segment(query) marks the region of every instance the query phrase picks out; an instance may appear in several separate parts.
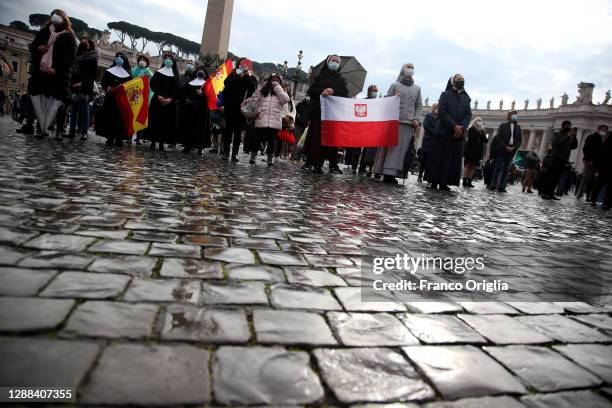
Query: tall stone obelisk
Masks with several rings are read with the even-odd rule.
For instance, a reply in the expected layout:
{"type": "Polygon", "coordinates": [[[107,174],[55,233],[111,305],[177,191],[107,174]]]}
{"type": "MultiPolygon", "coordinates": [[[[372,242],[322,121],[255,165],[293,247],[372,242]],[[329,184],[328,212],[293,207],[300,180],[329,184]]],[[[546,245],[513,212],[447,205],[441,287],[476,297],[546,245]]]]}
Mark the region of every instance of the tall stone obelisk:
{"type": "Polygon", "coordinates": [[[219,55],[222,59],[226,59],[228,51],[234,0],[208,0],[207,10],[206,15],[201,46],[200,51],[201,55],[219,55]]]}

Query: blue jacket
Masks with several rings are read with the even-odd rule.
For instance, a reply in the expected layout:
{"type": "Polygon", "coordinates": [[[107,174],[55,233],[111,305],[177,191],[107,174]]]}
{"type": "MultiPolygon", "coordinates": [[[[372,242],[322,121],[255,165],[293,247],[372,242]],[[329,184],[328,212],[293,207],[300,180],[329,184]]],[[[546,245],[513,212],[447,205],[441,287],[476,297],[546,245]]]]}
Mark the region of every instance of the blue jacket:
{"type": "Polygon", "coordinates": [[[460,125],[467,129],[472,117],[471,106],[471,99],[467,93],[463,90],[459,92],[452,88],[450,78],[446,89],[440,96],[438,103],[438,116],[439,120],[436,129],[435,135],[439,137],[449,138],[453,138],[453,126],[460,125]]]}

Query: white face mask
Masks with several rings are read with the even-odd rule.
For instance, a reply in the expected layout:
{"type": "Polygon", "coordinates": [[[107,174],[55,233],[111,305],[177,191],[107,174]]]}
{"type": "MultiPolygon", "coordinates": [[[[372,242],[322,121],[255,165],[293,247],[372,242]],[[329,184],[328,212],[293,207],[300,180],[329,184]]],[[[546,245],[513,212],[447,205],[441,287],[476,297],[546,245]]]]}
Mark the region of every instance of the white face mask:
{"type": "Polygon", "coordinates": [[[56,25],[62,24],[63,22],[63,20],[61,16],[57,14],[53,14],[51,17],[51,22],[56,25]]]}
{"type": "Polygon", "coordinates": [[[409,76],[413,76],[414,72],[414,69],[412,68],[405,68],[404,73],[404,75],[409,76]]]}
{"type": "Polygon", "coordinates": [[[147,66],[145,61],[144,60],[140,60],[138,63],[139,67],[143,68],[147,66]]]}

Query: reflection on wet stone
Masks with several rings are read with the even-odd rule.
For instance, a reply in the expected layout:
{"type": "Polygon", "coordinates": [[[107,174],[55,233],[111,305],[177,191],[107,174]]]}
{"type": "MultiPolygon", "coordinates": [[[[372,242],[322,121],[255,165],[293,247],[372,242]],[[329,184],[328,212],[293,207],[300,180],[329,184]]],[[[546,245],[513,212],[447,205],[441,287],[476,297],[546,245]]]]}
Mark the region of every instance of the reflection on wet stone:
{"type": "Polygon", "coordinates": [[[142,256],[115,256],[113,257],[96,257],[94,262],[88,267],[88,271],[103,273],[112,273],[125,274],[137,277],[150,277],[157,261],[156,259],[142,256]]]}
{"type": "Polygon", "coordinates": [[[110,253],[134,255],[143,255],[147,250],[149,246],[149,243],[129,241],[130,240],[111,240],[105,239],[97,242],[88,248],[88,252],[99,253],[110,253]]]}
{"type": "Polygon", "coordinates": [[[148,255],[151,256],[177,257],[188,258],[201,258],[201,251],[199,246],[191,245],[180,244],[160,243],[156,242],[153,243],[148,255]]]}
{"type": "Polygon", "coordinates": [[[516,319],[535,330],[560,342],[575,343],[612,342],[612,337],[604,334],[592,328],[560,315],[543,315],[541,316],[527,316],[517,317],[516,319]]]}
{"type": "Polygon", "coordinates": [[[231,280],[253,280],[273,282],[285,282],[285,277],[282,269],[280,268],[263,265],[227,264],[226,268],[228,272],[228,278],[231,280]]]}
{"type": "Polygon", "coordinates": [[[486,343],[486,340],[460,320],[453,316],[441,315],[429,315],[401,314],[399,317],[415,336],[417,336],[422,342],[430,344],[443,343],[486,343]]]}
{"type": "Polygon", "coordinates": [[[399,346],[419,344],[419,342],[410,332],[395,316],[385,313],[370,314],[364,313],[348,313],[329,312],[327,316],[333,329],[337,334],[343,344],[347,346],[399,346]]]}
{"type": "Polygon", "coordinates": [[[255,310],[253,314],[253,319],[258,342],[272,344],[301,344],[324,345],[333,345],[337,344],[323,317],[320,314],[294,311],[259,310],[255,310]]]}
{"type": "Polygon", "coordinates": [[[41,292],[41,296],[48,297],[53,297],[99,299],[111,298],[117,296],[127,285],[130,280],[129,276],[114,274],[102,274],[79,272],[62,272],[41,292]]]}
{"type": "Polygon", "coordinates": [[[223,274],[221,266],[218,262],[213,262],[202,260],[183,258],[166,258],[163,262],[160,275],[164,277],[189,278],[212,279],[219,279],[223,278],[223,274]]]}
{"type": "Polygon", "coordinates": [[[207,343],[246,343],[250,336],[245,313],[242,309],[203,308],[188,306],[172,305],[167,307],[161,338],[167,340],[186,340],[201,341],[207,343]]]}
{"type": "Polygon", "coordinates": [[[234,304],[267,305],[268,301],[264,284],[260,282],[247,282],[243,283],[223,284],[207,283],[203,283],[202,290],[202,304],[234,304]]]}
{"type": "Polygon", "coordinates": [[[460,314],[460,318],[475,329],[475,330],[495,344],[534,344],[552,342],[551,338],[542,334],[535,330],[506,315],[474,315],[460,314]]]}
{"type": "Polygon", "coordinates": [[[0,332],[20,332],[44,330],[52,329],[58,326],[66,317],[75,303],[74,299],[50,299],[18,297],[0,297],[0,332]]]}
{"type": "Polygon", "coordinates": [[[33,296],[55,276],[58,271],[46,270],[25,269],[8,267],[0,267],[0,295],[17,296],[33,296]]]}
{"type": "Polygon", "coordinates": [[[289,283],[292,283],[310,286],[320,287],[341,286],[347,286],[343,279],[337,275],[332,274],[328,270],[324,269],[296,268],[287,268],[287,276],[289,283]]]}
{"type": "Polygon", "coordinates": [[[297,253],[286,252],[270,252],[258,251],[258,254],[261,260],[264,264],[286,266],[304,266],[308,264],[301,254],[297,253]]]}
{"type": "Polygon", "coordinates": [[[247,264],[251,264],[255,263],[255,259],[254,255],[250,250],[243,248],[208,248],[204,250],[204,257],[208,259],[224,262],[247,264]]]}
{"type": "Polygon", "coordinates": [[[318,289],[302,287],[293,285],[278,284],[271,287],[271,300],[273,305],[279,308],[298,309],[329,310],[341,310],[341,307],[328,290],[324,289],[318,289]]]}
{"type": "Polygon", "coordinates": [[[610,401],[606,399],[606,398],[591,391],[569,391],[564,392],[545,394],[540,394],[525,396],[520,400],[529,408],[569,408],[578,407],[601,408],[610,408],[610,401]]]}
{"type": "Polygon", "coordinates": [[[200,281],[172,279],[166,280],[142,279],[137,278],[132,281],[125,294],[124,299],[129,302],[166,302],[189,303],[195,304],[199,303],[201,296],[200,281]]]}

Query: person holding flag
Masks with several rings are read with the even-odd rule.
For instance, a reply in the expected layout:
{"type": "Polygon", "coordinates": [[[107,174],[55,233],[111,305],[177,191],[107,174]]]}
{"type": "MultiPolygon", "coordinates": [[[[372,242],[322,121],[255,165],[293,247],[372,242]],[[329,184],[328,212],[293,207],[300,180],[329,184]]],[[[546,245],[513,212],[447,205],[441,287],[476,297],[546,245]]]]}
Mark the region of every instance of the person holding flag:
{"type": "Polygon", "coordinates": [[[149,124],[152,140],[150,148],[154,151],[158,142],[160,151],[164,151],[164,143],[175,143],[174,138],[176,131],[176,110],[177,102],[181,94],[180,83],[180,78],[176,61],[173,55],[167,53],[164,58],[162,67],[154,74],[151,80],[151,90],[155,95],[151,102],[149,109],[149,124]]]}
{"type": "MultiPolygon", "coordinates": [[[[153,73],[150,68],[150,63],[149,59],[146,55],[142,54],[137,57],[137,67],[133,68],[132,73],[132,78],[140,78],[144,76],[148,77],[149,81],[149,85],[148,90],[149,95],[148,98],[150,103],[154,93],[150,91],[150,81],[153,75],[153,73]]],[[[140,144],[142,139],[146,138],[147,129],[137,131],[136,138],[136,144],[140,144]]]]}
{"type": "Polygon", "coordinates": [[[112,90],[116,87],[128,81],[132,78],[130,65],[127,56],[121,52],[117,52],[112,64],[110,68],[106,70],[101,81],[101,85],[105,93],[104,103],[101,112],[101,117],[96,117],[96,126],[98,134],[107,137],[106,145],[111,146],[115,144],[120,147],[128,136],[124,125],[121,114],[112,90]]]}

